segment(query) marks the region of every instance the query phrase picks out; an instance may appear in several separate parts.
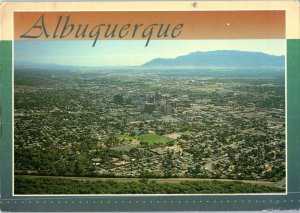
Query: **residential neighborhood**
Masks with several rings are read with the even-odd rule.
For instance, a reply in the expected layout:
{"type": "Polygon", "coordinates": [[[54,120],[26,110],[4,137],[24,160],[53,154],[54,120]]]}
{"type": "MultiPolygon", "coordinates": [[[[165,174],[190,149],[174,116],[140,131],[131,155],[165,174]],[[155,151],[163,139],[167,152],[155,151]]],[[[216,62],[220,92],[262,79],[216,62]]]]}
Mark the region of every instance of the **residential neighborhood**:
{"type": "Polygon", "coordinates": [[[284,181],[286,173],[285,78],[273,77],[249,77],[213,76],[189,70],[183,72],[171,70],[147,70],[140,75],[134,70],[122,70],[90,72],[42,72],[27,70],[17,70],[15,80],[14,143],[15,175],[83,176],[131,178],[207,178],[216,179],[284,181]]]}

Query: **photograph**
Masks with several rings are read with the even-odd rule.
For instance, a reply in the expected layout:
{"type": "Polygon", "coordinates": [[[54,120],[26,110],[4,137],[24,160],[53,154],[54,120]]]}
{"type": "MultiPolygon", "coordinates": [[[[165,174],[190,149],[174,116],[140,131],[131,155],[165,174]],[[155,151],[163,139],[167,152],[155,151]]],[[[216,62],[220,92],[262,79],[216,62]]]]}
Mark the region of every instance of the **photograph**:
{"type": "Polygon", "coordinates": [[[152,41],[146,48],[143,41],[100,41],[97,47],[90,48],[90,41],[15,41],[14,46],[14,194],[21,194],[228,194],[261,193],[286,193],[285,63],[286,47],[285,40],[176,40],[152,41]]]}

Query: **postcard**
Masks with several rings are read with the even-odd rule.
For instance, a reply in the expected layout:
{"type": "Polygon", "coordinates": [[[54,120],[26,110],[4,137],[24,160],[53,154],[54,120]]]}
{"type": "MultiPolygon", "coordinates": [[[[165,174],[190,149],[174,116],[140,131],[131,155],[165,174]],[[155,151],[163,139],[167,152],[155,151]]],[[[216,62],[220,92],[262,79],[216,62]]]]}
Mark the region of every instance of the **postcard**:
{"type": "Polygon", "coordinates": [[[299,162],[300,92],[300,13],[298,1],[269,1],[129,2],[34,2],[5,2],[0,5],[0,79],[1,85],[0,120],[1,124],[0,139],[0,211],[23,211],[181,211],[292,210],[300,208],[300,166],[299,162]]]}

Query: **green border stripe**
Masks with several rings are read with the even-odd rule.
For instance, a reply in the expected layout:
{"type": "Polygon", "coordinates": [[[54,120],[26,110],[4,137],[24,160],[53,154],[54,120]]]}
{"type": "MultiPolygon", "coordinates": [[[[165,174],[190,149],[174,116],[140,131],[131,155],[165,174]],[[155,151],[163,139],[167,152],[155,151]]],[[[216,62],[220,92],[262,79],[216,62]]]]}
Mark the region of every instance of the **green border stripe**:
{"type": "Polygon", "coordinates": [[[0,90],[1,96],[1,121],[2,127],[0,135],[1,140],[0,145],[0,160],[1,194],[1,198],[6,198],[11,197],[12,191],[12,181],[11,177],[12,167],[12,121],[12,85],[11,87],[12,81],[12,41],[0,41],[0,49],[1,79],[1,92],[0,90]]]}
{"type": "Polygon", "coordinates": [[[288,181],[288,192],[300,192],[300,94],[300,39],[295,39],[293,40],[288,40],[287,43],[287,77],[287,99],[288,97],[287,106],[287,115],[288,123],[287,121],[288,133],[288,181]]]}

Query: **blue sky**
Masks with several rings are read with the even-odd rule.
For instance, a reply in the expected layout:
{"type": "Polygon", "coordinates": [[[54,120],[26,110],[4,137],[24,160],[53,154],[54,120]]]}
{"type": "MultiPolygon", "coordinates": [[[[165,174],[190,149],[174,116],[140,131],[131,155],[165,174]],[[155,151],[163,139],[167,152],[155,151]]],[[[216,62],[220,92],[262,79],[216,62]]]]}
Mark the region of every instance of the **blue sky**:
{"type": "Polygon", "coordinates": [[[81,40],[79,41],[14,41],[14,59],[16,64],[37,63],[51,63],[64,65],[85,66],[136,66],[147,62],[155,58],[172,58],[192,52],[199,51],[226,50],[236,50],[262,52],[273,55],[285,55],[286,47],[286,40],[163,40],[152,40],[146,48],[145,41],[141,40],[113,40],[98,41],[95,47],[92,47],[92,41],[85,41],[81,40]]]}

